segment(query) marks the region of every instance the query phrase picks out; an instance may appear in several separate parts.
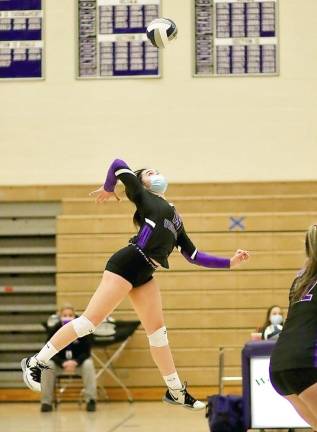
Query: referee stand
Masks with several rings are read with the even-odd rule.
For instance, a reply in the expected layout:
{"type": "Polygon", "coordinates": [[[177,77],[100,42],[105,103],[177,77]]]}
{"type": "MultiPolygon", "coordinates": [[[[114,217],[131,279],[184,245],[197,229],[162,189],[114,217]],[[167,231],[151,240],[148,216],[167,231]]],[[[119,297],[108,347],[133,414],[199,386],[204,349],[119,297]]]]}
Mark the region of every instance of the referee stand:
{"type": "MultiPolygon", "coordinates": [[[[224,370],[225,366],[225,353],[231,350],[231,351],[237,348],[240,348],[240,346],[228,346],[224,347],[219,347],[219,394],[224,396],[224,391],[225,383],[230,382],[242,382],[242,376],[225,376],[224,370]]],[[[268,432],[266,431],[275,432],[283,432],[281,431],[288,432],[300,432],[311,431],[311,429],[296,429],[292,428],[288,429],[277,429],[259,429],[258,432],[268,432]]],[[[257,431],[254,429],[249,429],[249,431],[257,431]]]]}

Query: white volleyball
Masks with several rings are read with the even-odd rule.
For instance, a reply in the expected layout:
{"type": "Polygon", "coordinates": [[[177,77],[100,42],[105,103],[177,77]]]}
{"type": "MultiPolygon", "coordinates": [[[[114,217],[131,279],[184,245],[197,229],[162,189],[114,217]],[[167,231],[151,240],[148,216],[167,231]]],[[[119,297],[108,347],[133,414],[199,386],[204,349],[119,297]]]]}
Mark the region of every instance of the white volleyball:
{"type": "Polygon", "coordinates": [[[158,48],[164,48],[170,41],[176,37],[177,33],[177,27],[175,23],[171,19],[165,18],[159,18],[152,21],[147,28],[147,32],[146,33],[148,38],[152,45],[158,48]]]}

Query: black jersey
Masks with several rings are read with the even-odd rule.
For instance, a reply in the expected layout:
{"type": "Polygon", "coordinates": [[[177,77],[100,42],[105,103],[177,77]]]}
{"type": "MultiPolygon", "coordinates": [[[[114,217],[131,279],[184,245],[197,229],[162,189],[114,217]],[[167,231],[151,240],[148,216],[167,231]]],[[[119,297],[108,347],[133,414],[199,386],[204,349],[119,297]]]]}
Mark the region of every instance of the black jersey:
{"type": "Polygon", "coordinates": [[[122,181],[125,186],[128,198],[136,205],[141,221],[141,226],[138,235],[132,238],[130,242],[135,245],[147,258],[151,258],[165,268],[169,268],[168,262],[168,258],[175,246],[179,249],[182,254],[190,263],[208,268],[230,268],[231,260],[228,258],[213,256],[197,250],[187,235],[184,228],[183,222],[172,204],[168,203],[165,199],[145,189],[134,173],[125,162],[119,159],[115,159],[109,168],[104,186],[104,189],[109,192],[113,192],[118,178],[122,181]]]}
{"type": "Polygon", "coordinates": [[[131,243],[135,244],[141,248],[147,256],[159,263],[163,268],[169,268],[168,257],[176,246],[189,256],[193,256],[197,250],[187,235],[185,231],[183,223],[174,206],[163,198],[145,189],[132,171],[124,167],[122,170],[118,169],[115,176],[123,182],[128,193],[127,194],[136,206],[141,218],[141,226],[137,235],[130,240],[131,243]]]}
{"type": "Polygon", "coordinates": [[[292,285],[290,292],[290,303],[287,318],[281,333],[271,356],[271,370],[276,372],[291,369],[317,367],[317,278],[310,284],[300,301],[292,304],[291,299],[297,278],[296,278],[292,285]]]}

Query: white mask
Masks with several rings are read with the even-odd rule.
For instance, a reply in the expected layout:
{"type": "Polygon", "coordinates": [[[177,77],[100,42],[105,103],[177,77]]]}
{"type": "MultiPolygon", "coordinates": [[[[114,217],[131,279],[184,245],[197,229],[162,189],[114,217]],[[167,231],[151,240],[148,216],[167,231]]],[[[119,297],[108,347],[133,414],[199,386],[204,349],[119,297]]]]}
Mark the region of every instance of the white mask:
{"type": "Polygon", "coordinates": [[[283,320],[283,319],[282,315],[278,314],[277,314],[270,316],[270,320],[273,326],[274,325],[278,325],[282,324],[283,320]]]}

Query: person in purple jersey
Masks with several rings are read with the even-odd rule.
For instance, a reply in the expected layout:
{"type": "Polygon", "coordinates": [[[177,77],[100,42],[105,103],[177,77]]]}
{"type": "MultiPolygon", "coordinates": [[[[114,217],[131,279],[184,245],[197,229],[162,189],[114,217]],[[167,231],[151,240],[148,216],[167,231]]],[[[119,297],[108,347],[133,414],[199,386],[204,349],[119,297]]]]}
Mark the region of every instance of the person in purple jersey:
{"type": "Polygon", "coordinates": [[[289,307],[287,317],[270,359],[270,376],[271,382],[277,393],[288,400],[303,419],[311,426],[313,430],[317,432],[317,225],[313,224],[307,231],[305,240],[306,260],[304,267],[297,275],[291,286],[289,294],[289,307]]]}
{"type": "Polygon", "coordinates": [[[177,373],[169,345],[164,321],[160,291],[153,276],[158,267],[168,268],[168,257],[176,246],[190,263],[209,268],[217,268],[228,269],[239,264],[249,258],[249,252],[239,249],[231,259],[212,256],[197,249],[187,235],[181,218],[173,205],[166,200],[164,194],[167,188],[167,180],[155,169],[144,169],[133,172],[124,161],[117,159],[110,166],[104,185],[91,194],[99,204],[113,198],[119,199],[115,192],[115,187],[119,179],[124,184],[127,198],[135,204],[134,222],[139,228],[138,234],[130,240],[129,245],[116,252],[108,261],[100,284],[82,315],[60,329],[36,356],[23,359],[21,363],[25,382],[31,389],[41,391],[40,383],[42,369],[47,367],[47,362],[59,351],[76,339],[93,332],[103,319],[107,316],[129,295],[135,310],[140,319],[148,337],[152,356],[167,386],[167,390],[163,400],[174,405],[180,405],[194,410],[203,409],[205,404],[195,399],[186,391],[186,383],[182,384],[177,373]]]}

